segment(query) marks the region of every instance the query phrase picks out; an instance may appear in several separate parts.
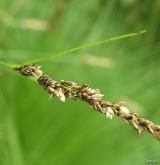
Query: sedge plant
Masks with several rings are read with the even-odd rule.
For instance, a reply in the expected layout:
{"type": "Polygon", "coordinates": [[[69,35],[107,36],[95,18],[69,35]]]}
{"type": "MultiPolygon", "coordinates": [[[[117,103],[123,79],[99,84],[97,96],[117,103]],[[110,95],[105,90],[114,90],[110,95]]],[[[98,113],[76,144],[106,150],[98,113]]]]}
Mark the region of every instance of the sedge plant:
{"type": "Polygon", "coordinates": [[[27,61],[25,61],[21,64],[11,64],[1,61],[0,62],[0,66],[4,68],[4,69],[8,69],[14,71],[15,71],[28,78],[35,81],[40,85],[49,93],[51,99],[54,96],[58,98],[63,102],[65,102],[66,98],[71,98],[69,99],[75,100],[79,99],[83,101],[88,103],[93,109],[103,114],[108,118],[111,119],[115,116],[119,117],[120,118],[126,123],[132,126],[136,131],[139,135],[142,131],[144,131],[150,134],[155,138],[159,140],[160,140],[160,126],[155,124],[149,120],[139,117],[138,113],[130,112],[129,109],[122,103],[116,103],[114,104],[102,98],[105,96],[101,93],[99,89],[94,89],[90,88],[88,84],[79,85],[76,83],[71,81],[67,81],[61,80],[63,81],[58,82],[50,77],[42,71],[40,65],[38,64],[51,59],[52,59],[58,56],[66,55],[79,50],[91,47],[108,43],[114,41],[127,38],[130,37],[135,37],[145,33],[146,31],[145,30],[137,33],[133,33],[121,35],[121,36],[111,38],[101,41],[91,43],[77,47],[62,51],[56,53],[51,55],[43,56],[40,58],[34,59],[27,61]]]}

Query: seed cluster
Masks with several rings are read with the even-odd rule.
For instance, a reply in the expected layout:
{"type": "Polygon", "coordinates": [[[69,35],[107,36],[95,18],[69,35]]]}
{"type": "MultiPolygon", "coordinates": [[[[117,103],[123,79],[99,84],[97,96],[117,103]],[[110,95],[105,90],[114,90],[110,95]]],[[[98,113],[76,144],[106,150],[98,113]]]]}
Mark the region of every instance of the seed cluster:
{"type": "Polygon", "coordinates": [[[34,76],[39,84],[49,93],[50,97],[54,97],[55,96],[61,100],[63,102],[65,102],[65,99],[68,98],[75,100],[79,99],[88,103],[93,109],[102,113],[108,118],[112,119],[115,115],[121,118],[127,123],[133,127],[137,132],[139,134],[143,131],[147,132],[153,135],[156,139],[160,140],[160,126],[155,124],[148,120],[143,118],[137,117],[139,116],[135,113],[130,112],[128,108],[124,106],[120,103],[113,104],[103,99],[103,95],[101,94],[99,89],[94,89],[90,88],[87,84],[81,85],[77,85],[77,83],[70,81],[66,81],[62,80],[58,82],[54,80],[47,75],[43,73],[39,66],[35,64],[30,64],[32,65],[26,65],[22,67],[16,69],[17,71],[18,69],[20,73],[25,76],[34,76]]]}

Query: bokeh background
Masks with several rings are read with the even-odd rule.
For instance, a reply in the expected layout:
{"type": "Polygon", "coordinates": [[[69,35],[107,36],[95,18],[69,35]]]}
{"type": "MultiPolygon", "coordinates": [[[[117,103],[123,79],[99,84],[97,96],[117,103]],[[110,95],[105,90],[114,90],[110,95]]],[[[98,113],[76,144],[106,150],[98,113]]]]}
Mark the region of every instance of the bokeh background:
{"type": "MultiPolygon", "coordinates": [[[[70,80],[80,83],[78,84],[88,83],[91,87],[100,89],[107,100],[114,102],[125,101],[130,109],[155,122],[160,124],[160,34],[159,30],[160,26],[160,0],[44,0],[0,0],[0,60],[12,63],[18,63],[62,50],[88,43],[127,33],[140,31],[145,29],[148,31],[142,36],[121,40],[79,51],[65,56],[57,57],[52,60],[41,63],[42,69],[57,80],[70,80]]],[[[144,134],[138,136],[132,128],[117,118],[110,120],[101,114],[91,109],[87,104],[80,101],[75,102],[68,99],[64,104],[55,98],[49,101],[47,93],[39,86],[35,83],[19,75],[7,70],[0,69],[0,165],[104,165],[108,164],[113,165],[124,165],[133,164],[140,165],[145,164],[145,160],[160,160],[160,143],[148,135],[144,134]]]]}

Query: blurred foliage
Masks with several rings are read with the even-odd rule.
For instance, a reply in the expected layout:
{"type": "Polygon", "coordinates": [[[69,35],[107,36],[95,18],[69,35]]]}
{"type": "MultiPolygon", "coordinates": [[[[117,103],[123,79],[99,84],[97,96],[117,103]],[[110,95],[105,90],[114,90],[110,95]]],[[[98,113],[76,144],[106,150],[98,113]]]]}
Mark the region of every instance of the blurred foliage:
{"type": "MultiPolygon", "coordinates": [[[[69,55],[55,58],[42,64],[43,70],[59,81],[62,79],[75,81],[80,84],[87,83],[94,88],[99,88],[105,94],[105,98],[113,102],[121,101],[125,100],[130,109],[151,120],[156,123],[160,122],[160,104],[159,100],[160,96],[160,70],[159,66],[160,62],[160,35],[159,31],[160,19],[160,0],[154,0],[59,0],[0,0],[0,59],[7,62],[16,63],[29,59],[35,58],[55,52],[87,43],[91,41],[96,41],[122,34],[139,31],[145,29],[148,31],[144,36],[122,40],[108,44],[76,52],[69,55]]],[[[139,136],[128,126],[116,118],[109,120],[102,115],[94,111],[86,104],[79,101],[75,102],[68,100],[64,104],[55,99],[48,101],[48,97],[44,90],[40,88],[37,84],[11,72],[0,69],[0,165],[88,165],[86,164],[99,165],[113,164],[124,165],[132,164],[141,165],[146,159],[160,160],[159,142],[146,135],[139,136]]]]}

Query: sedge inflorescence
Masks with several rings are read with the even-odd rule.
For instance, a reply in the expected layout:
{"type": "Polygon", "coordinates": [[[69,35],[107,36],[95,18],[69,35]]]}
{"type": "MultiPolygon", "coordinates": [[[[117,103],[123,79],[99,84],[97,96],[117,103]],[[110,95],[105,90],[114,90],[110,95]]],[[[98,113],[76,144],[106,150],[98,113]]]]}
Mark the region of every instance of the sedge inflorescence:
{"type": "Polygon", "coordinates": [[[43,73],[40,66],[39,66],[35,64],[29,64],[31,65],[27,65],[20,67],[19,67],[14,70],[18,70],[22,75],[27,76],[32,76],[35,78],[39,85],[41,85],[49,94],[51,99],[54,96],[58,98],[63,102],[65,102],[66,98],[71,98],[69,99],[75,100],[79,99],[88,103],[94,110],[98,111],[103,114],[108,118],[112,119],[115,116],[117,116],[124,120],[127,123],[133,127],[137,132],[139,134],[143,131],[147,132],[153,135],[156,139],[160,140],[160,126],[155,124],[147,119],[141,118],[135,113],[128,111],[130,110],[121,103],[116,103],[114,104],[102,98],[105,95],[101,94],[101,93],[99,89],[93,89],[88,86],[90,85],[85,84],[81,85],[77,85],[77,83],[70,81],[66,81],[62,80],[58,82],[47,75],[43,73]]]}

